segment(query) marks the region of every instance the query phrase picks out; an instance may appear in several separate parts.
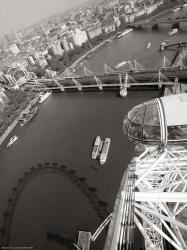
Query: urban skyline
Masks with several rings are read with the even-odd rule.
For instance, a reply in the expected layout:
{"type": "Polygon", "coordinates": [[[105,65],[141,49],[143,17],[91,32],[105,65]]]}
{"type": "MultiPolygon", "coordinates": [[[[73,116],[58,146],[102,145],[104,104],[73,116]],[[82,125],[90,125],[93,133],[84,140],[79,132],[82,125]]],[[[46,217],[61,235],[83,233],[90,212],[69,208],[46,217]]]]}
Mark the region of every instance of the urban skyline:
{"type": "Polygon", "coordinates": [[[35,0],[31,1],[27,0],[19,0],[15,1],[7,0],[0,0],[0,38],[2,38],[5,34],[9,34],[13,31],[23,29],[29,26],[31,26],[45,19],[58,13],[63,12],[89,1],[90,0],[77,0],[76,2],[73,0],[35,0]]]}

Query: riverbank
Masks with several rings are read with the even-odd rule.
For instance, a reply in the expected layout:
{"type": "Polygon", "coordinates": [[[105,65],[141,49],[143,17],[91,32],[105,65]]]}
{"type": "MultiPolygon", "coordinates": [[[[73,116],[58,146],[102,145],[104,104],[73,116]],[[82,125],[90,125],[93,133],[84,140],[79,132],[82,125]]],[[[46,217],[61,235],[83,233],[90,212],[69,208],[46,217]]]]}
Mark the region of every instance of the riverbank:
{"type": "Polygon", "coordinates": [[[97,45],[95,46],[80,57],[71,65],[66,69],[71,70],[72,70],[80,63],[85,59],[87,59],[91,54],[92,56],[92,53],[96,51],[101,47],[106,44],[109,40],[113,40],[115,36],[114,34],[113,36],[110,36],[112,37],[106,39],[97,45]]]}
{"type": "Polygon", "coordinates": [[[0,137],[0,146],[8,136],[16,126],[18,124],[19,120],[19,119],[23,114],[24,113],[28,111],[32,106],[36,104],[38,100],[38,96],[34,98],[24,110],[22,110],[18,117],[12,122],[0,137]]]}

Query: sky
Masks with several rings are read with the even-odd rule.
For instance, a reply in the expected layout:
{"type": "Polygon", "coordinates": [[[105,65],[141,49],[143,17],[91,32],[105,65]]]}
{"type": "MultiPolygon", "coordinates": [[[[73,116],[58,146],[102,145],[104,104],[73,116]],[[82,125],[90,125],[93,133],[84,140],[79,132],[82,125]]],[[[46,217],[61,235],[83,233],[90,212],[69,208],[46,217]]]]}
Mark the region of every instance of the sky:
{"type": "Polygon", "coordinates": [[[41,20],[52,15],[63,11],[73,7],[86,1],[84,0],[0,0],[0,36],[1,38],[4,34],[8,34],[10,33],[14,30],[18,30],[26,27],[36,23],[41,20]]]}

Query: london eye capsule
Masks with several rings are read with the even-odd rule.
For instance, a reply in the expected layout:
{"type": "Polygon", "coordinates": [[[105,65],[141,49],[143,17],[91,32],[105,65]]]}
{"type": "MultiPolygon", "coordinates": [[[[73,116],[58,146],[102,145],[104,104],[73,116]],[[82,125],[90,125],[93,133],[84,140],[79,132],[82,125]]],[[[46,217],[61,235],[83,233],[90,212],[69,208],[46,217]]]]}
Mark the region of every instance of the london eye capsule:
{"type": "Polygon", "coordinates": [[[161,97],[152,100],[139,105],[130,110],[123,122],[123,128],[125,135],[127,135],[129,139],[144,144],[164,145],[171,144],[176,144],[187,143],[187,93],[182,93],[184,94],[179,94],[161,97]]]}

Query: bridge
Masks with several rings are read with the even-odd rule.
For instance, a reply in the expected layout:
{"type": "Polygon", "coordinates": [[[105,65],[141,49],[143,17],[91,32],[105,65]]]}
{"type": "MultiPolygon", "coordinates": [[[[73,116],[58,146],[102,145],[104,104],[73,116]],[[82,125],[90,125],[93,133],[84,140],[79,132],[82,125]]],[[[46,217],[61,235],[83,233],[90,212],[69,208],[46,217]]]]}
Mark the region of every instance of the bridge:
{"type": "Polygon", "coordinates": [[[187,82],[187,68],[172,67],[168,66],[171,64],[165,57],[159,68],[152,68],[144,69],[136,60],[134,63],[127,61],[129,68],[128,70],[120,71],[116,71],[109,67],[110,66],[105,65],[105,69],[104,73],[100,74],[96,74],[85,68],[85,76],[72,75],[57,78],[47,79],[40,79],[30,80],[22,87],[36,91],[49,90],[58,91],[79,90],[77,91],[86,90],[100,90],[112,88],[116,88],[120,89],[125,88],[135,89],[144,87],[145,88],[160,88],[163,86],[173,86],[176,79],[183,82],[187,82]]]}
{"type": "Polygon", "coordinates": [[[171,24],[172,26],[172,28],[177,26],[178,28],[180,25],[180,23],[185,23],[187,22],[187,18],[185,17],[180,17],[182,18],[168,19],[164,20],[166,19],[161,20],[163,19],[154,20],[154,19],[152,20],[148,19],[140,21],[136,21],[130,25],[135,28],[137,27],[144,26],[150,26],[151,24],[151,26],[156,28],[156,27],[158,28],[160,24],[171,24]]]}

